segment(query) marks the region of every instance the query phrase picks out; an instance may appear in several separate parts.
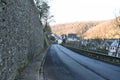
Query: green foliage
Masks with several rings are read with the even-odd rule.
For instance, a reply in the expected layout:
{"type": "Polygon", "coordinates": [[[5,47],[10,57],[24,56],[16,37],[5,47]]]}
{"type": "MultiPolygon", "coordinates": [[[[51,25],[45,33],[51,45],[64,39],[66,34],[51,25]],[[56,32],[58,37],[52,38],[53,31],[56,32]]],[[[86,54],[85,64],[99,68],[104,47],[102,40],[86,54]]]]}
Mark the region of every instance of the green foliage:
{"type": "Polygon", "coordinates": [[[25,60],[21,62],[19,68],[18,67],[18,72],[21,72],[25,67],[28,63],[29,62],[25,60]]]}
{"type": "Polygon", "coordinates": [[[47,47],[51,44],[50,43],[48,40],[47,36],[44,37],[44,43],[45,41],[44,46],[47,47]]]}
{"type": "Polygon", "coordinates": [[[17,80],[19,76],[25,67],[28,63],[28,61],[27,60],[23,60],[20,64],[17,70],[17,72],[14,80],[17,80]]]}

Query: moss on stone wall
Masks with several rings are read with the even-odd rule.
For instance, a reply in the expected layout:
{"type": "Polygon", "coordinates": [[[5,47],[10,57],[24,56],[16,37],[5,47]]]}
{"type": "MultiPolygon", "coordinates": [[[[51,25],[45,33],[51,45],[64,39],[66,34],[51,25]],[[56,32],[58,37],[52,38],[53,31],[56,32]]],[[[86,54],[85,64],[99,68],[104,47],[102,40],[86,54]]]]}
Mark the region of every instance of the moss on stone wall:
{"type": "Polygon", "coordinates": [[[17,80],[19,76],[26,66],[27,66],[28,62],[27,60],[23,60],[20,64],[17,69],[16,75],[14,80],[17,80]]]}

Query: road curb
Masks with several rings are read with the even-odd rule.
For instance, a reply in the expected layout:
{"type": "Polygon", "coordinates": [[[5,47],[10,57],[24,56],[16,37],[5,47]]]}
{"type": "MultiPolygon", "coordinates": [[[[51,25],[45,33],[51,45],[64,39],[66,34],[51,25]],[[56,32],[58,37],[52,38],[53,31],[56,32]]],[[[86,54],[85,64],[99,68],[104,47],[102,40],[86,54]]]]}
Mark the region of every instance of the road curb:
{"type": "Polygon", "coordinates": [[[44,72],[43,68],[44,69],[43,65],[44,65],[46,59],[47,53],[49,49],[49,46],[44,53],[43,58],[42,56],[42,61],[40,65],[40,67],[38,73],[38,80],[45,80],[44,72]]]}

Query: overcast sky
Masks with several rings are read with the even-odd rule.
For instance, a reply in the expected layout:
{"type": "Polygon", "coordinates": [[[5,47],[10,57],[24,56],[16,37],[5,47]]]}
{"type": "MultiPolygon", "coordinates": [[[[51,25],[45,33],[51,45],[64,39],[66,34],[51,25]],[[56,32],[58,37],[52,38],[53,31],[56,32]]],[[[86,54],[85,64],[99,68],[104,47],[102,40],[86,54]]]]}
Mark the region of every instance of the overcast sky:
{"type": "Polygon", "coordinates": [[[71,22],[80,21],[87,21],[102,20],[106,20],[111,19],[115,17],[115,13],[119,13],[117,12],[120,11],[120,0],[50,0],[50,4],[51,8],[50,11],[53,16],[54,14],[54,18],[55,22],[54,24],[58,24],[71,22]]]}

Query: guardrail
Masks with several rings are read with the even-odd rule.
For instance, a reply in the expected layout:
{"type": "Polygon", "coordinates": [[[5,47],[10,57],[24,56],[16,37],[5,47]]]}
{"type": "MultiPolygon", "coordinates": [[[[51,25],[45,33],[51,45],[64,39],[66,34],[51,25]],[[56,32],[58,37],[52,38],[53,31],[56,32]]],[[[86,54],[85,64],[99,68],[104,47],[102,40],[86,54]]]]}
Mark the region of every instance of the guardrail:
{"type": "Polygon", "coordinates": [[[78,53],[92,58],[104,61],[110,63],[120,66],[120,58],[109,56],[108,55],[96,52],[89,51],[82,49],[75,48],[68,46],[63,45],[63,46],[72,50],[78,53]]]}

